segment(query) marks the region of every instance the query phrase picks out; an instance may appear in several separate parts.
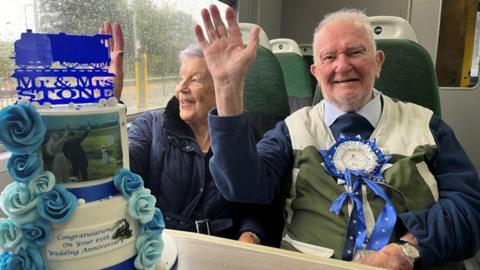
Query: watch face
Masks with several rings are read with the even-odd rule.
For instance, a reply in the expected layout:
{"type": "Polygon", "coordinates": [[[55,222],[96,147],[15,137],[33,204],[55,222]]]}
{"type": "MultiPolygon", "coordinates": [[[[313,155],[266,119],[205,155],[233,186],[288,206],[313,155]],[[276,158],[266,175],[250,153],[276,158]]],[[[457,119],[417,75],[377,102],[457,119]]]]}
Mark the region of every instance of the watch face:
{"type": "Polygon", "coordinates": [[[369,145],[360,142],[354,141],[347,141],[342,144],[338,146],[336,151],[333,157],[333,162],[337,170],[342,171],[346,169],[353,171],[357,171],[362,170],[367,173],[372,172],[375,168],[377,164],[377,157],[376,155],[369,145]]]}
{"type": "Polygon", "coordinates": [[[419,258],[420,256],[420,254],[417,248],[414,246],[408,243],[406,243],[402,245],[401,244],[402,250],[405,256],[409,257],[410,259],[415,260],[419,258]]]}

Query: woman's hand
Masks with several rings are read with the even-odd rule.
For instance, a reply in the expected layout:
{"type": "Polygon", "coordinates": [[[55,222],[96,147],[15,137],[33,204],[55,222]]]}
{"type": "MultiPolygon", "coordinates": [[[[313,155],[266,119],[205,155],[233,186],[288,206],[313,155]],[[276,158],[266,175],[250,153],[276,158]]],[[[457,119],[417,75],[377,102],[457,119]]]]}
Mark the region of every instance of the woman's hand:
{"type": "Polygon", "coordinates": [[[99,34],[108,34],[113,36],[109,41],[109,44],[111,60],[109,71],[115,75],[114,84],[114,96],[119,100],[120,100],[123,87],[123,80],[124,76],[123,69],[123,62],[124,42],[122,30],[120,24],[116,23],[112,24],[111,22],[104,22],[103,26],[99,30],[99,34]]]}
{"type": "Polygon", "coordinates": [[[259,41],[259,27],[252,30],[248,44],[246,48],[243,47],[242,36],[239,26],[236,20],[235,11],[231,8],[227,8],[226,13],[227,28],[221,19],[219,11],[215,5],[210,5],[209,10],[203,9],[201,13],[202,18],[205,28],[207,39],[202,29],[199,25],[195,25],[195,33],[199,44],[203,51],[207,66],[211,74],[214,81],[216,96],[218,114],[222,116],[237,115],[243,112],[243,90],[244,80],[248,71],[254,62],[259,41]]]}
{"type": "Polygon", "coordinates": [[[239,240],[240,242],[256,244],[260,244],[260,239],[254,233],[246,231],[247,232],[243,232],[239,238],[239,240]]]}

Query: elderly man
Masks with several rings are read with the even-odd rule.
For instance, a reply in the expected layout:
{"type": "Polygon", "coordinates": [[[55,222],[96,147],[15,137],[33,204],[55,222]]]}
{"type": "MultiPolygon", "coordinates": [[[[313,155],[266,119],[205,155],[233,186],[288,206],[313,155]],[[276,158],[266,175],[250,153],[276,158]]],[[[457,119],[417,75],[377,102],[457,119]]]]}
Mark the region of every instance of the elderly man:
{"type": "Polygon", "coordinates": [[[234,11],[227,8],[225,26],[215,5],[201,12],[207,36],[197,24],[195,31],[214,82],[217,108],[209,113],[209,123],[214,155],[210,164],[215,182],[224,196],[230,200],[245,202],[269,202],[286,185],[289,191],[286,202],[286,223],[282,243],[284,248],[393,269],[411,269],[415,265],[426,267],[471,257],[480,246],[480,183],[477,173],[449,127],[429,110],[414,104],[396,101],[373,89],[375,79],[379,78],[384,58],[383,52],[376,50],[371,27],[365,14],[357,10],[343,10],[327,15],[314,32],[314,64],[310,67],[321,88],[325,100],[313,107],[299,110],[278,124],[256,145],[243,107],[243,87],[246,74],[254,61],[258,40],[258,28],[252,31],[248,44],[244,49],[234,11]]]}

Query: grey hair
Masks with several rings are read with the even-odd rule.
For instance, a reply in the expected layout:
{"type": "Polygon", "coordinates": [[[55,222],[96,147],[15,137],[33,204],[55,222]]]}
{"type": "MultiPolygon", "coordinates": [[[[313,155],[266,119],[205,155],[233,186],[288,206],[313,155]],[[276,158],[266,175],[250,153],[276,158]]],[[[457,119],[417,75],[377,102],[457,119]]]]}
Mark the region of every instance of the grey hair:
{"type": "Polygon", "coordinates": [[[202,58],[204,57],[202,49],[196,44],[191,44],[188,46],[179,53],[179,58],[180,62],[184,62],[185,59],[191,57],[198,57],[202,58]]]}
{"type": "Polygon", "coordinates": [[[357,9],[344,8],[338,11],[325,15],[322,21],[320,21],[314,32],[312,45],[314,60],[315,62],[316,56],[316,49],[317,37],[319,33],[324,27],[333,22],[345,20],[346,21],[357,23],[365,29],[369,43],[370,43],[374,53],[377,49],[373,34],[373,30],[367,15],[364,11],[357,9]]]}

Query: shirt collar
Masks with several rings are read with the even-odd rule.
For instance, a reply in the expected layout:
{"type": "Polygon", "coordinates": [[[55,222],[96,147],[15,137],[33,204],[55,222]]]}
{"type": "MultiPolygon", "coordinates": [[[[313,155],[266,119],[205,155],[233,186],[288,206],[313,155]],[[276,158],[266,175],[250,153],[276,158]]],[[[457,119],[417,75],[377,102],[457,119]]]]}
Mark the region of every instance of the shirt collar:
{"type": "MultiPolygon", "coordinates": [[[[378,124],[381,113],[381,100],[380,96],[381,96],[379,91],[373,88],[373,99],[360,109],[355,112],[366,118],[375,129],[378,124]]],[[[325,100],[324,104],[325,114],[324,121],[327,126],[329,126],[334,123],[337,118],[346,113],[331,103],[325,100]]]]}

